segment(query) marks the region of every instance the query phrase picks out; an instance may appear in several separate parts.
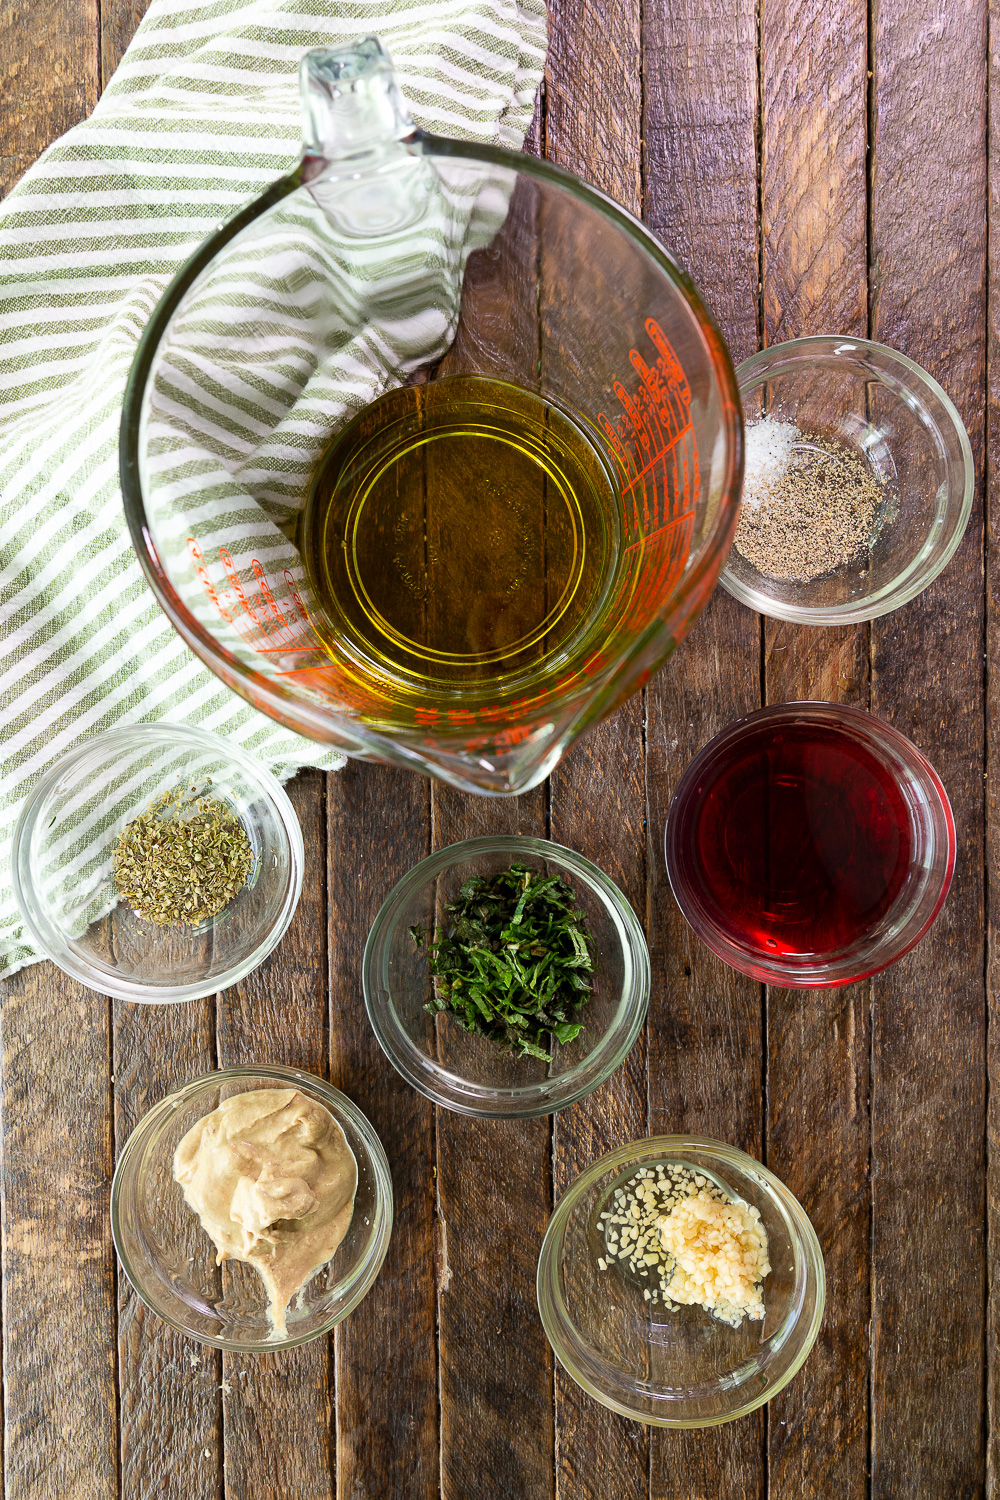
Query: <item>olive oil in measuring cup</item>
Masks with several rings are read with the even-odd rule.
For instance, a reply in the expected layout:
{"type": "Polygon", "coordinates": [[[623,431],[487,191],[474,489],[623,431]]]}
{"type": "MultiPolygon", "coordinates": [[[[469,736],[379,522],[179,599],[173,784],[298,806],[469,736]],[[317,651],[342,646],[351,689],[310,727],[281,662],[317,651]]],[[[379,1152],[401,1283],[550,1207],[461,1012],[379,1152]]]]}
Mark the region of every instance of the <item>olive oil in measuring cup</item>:
{"type": "Polygon", "coordinates": [[[433,382],[392,390],[364,409],[339,436],[318,467],[301,525],[301,551],[319,613],[313,623],[333,656],[350,662],[357,681],[404,714],[462,702],[503,705],[510,696],[541,695],[594,645],[619,564],[621,497],[618,481],[603,454],[577,420],[529,390],[484,376],[452,375],[433,382]]]}

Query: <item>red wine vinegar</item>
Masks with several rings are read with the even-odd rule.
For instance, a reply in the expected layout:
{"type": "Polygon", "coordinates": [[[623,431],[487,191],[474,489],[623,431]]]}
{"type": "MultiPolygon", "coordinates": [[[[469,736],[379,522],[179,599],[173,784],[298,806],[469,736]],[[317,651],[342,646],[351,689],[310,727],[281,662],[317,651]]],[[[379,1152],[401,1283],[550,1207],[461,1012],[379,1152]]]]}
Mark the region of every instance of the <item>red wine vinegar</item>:
{"type": "Polygon", "coordinates": [[[872,931],[899,895],[909,873],[913,838],[906,800],[890,770],[857,740],[833,726],[810,724],[767,725],[738,738],[707,767],[694,801],[689,837],[684,840],[692,867],[687,874],[705,906],[730,940],[775,956],[818,958],[856,943],[872,931]]]}

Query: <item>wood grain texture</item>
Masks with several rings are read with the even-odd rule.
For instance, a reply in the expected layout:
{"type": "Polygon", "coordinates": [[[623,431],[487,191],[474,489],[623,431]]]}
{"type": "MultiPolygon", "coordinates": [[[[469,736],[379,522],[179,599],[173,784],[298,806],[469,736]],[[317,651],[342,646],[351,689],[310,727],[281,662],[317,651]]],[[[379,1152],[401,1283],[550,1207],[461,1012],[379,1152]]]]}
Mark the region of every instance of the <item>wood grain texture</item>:
{"type": "Polygon", "coordinates": [[[90,113],[99,93],[98,53],[98,0],[8,0],[0,10],[0,196],[7,192],[47,145],[90,113]]]}
{"type": "MultiPolygon", "coordinates": [[[[763,651],[768,697],[821,696],[871,705],[927,749],[951,792],[960,833],[958,879],[941,923],[908,961],[876,982],[871,1080],[866,1079],[865,995],[850,990],[812,1000],[774,992],[768,1013],[768,1159],[808,1205],[826,1251],[831,1294],[821,1341],[801,1375],[761,1418],[699,1434],[653,1434],[613,1419],[554,1370],[534,1311],[533,1268],[550,1201],[549,1126],[495,1127],[441,1115],[437,1149],[431,1109],[387,1068],[367,1028],[357,981],[358,945],[387,886],[426,848],[428,787],[405,774],[359,765],[329,779],[329,900],[324,893],[319,778],[298,784],[315,876],[291,934],[267,968],[219,1003],[221,1062],[256,1056],[261,1026],[272,1028],[268,1056],[326,1071],[365,1108],[387,1146],[396,1188],[397,1226],[380,1281],[335,1337],[336,1356],[319,1342],[297,1356],[226,1362],[228,1392],[219,1391],[221,1358],[167,1332],[119,1281],[117,1297],[106,1211],[112,1156],[147,1103],[212,1062],[214,1025],[208,1006],[162,1011],[109,1005],[45,964],[15,977],[3,990],[2,1203],[5,1496],[25,1500],[225,1499],[427,1497],[503,1497],[753,1500],[764,1493],[765,1436],[773,1496],[864,1494],[857,1380],[864,1367],[865,1108],[871,1086],[873,1167],[871,1500],[1000,1497],[1000,1405],[995,1374],[1000,1284],[993,1275],[983,1350],[983,1028],[982,587],[978,508],[961,552],[929,594],[873,630],[871,685],[864,633],[824,631],[819,648],[790,626],[768,626],[763,651]],[[440,1430],[433,1326],[437,1308],[442,1332],[440,1430]],[[282,1458],[278,1438],[291,1421],[297,1451],[282,1458]],[[388,1360],[378,1339],[390,1319],[397,1348],[388,1360]],[[434,1162],[440,1169],[439,1233],[434,1237],[434,1162]],[[505,1285],[492,1274],[499,1252],[508,1257],[505,1285]]],[[[739,360],[767,341],[825,327],[865,331],[858,266],[859,9],[848,1],[770,0],[762,7],[764,269],[757,268],[757,7],[748,0],[644,0],[638,57],[636,0],[552,0],[547,118],[538,113],[534,141],[629,204],[641,190],[650,224],[696,275],[739,360]],[[635,144],[635,109],[644,97],[642,154],[635,144]]],[[[759,702],[760,636],[753,616],[720,595],[648,694],[647,854],[638,857],[636,783],[643,773],[637,700],[575,751],[551,782],[551,834],[594,856],[638,903],[645,897],[655,972],[647,1054],[652,1129],[702,1128],[761,1153],[762,1018],[757,988],[714,963],[681,922],[663,877],[662,832],[671,790],[693,754],[720,726],[759,702]]],[[[872,0],[872,333],[929,366],[959,405],[981,458],[983,411],[986,0],[872,0]]],[[[143,9],[142,0],[10,0],[0,11],[0,194],[46,144],[90,110],[143,9]]],[[[645,1128],[641,1048],[604,1088],[554,1124],[556,1185],[609,1145],[645,1128]]],[[[436,842],[499,826],[546,829],[544,792],[498,807],[435,791],[436,842]]],[[[987,648],[991,775],[995,768],[1000,530],[993,501],[987,648]]],[[[1000,1237],[1000,1133],[993,1090],[989,1196],[993,1243],[1000,1237]]],[[[991,480],[1000,457],[995,337],[989,371],[991,480]]],[[[989,996],[997,994],[995,881],[990,894],[989,996]]],[[[988,790],[987,858],[1000,865],[997,804],[988,790]]]]}
{"type": "MultiPolygon", "coordinates": [[[[289,783],[288,790],[301,826],[306,853],[302,896],[291,925],[279,948],[258,970],[218,997],[217,1040],[219,1066],[282,1064],[328,1077],[328,1012],[326,938],[326,832],[324,775],[308,770],[289,783]]],[[[295,1496],[297,1500],[332,1500],[335,1487],[335,1449],[332,1435],[334,1398],[328,1341],[319,1339],[294,1350],[268,1355],[223,1355],[226,1500],[255,1500],[259,1495],[295,1496]]]]}
{"type": "Polygon", "coordinates": [[[116,1398],[115,1275],[109,1216],[112,1147],[110,1007],[107,999],[73,982],[49,964],[27,968],[5,985],[0,1020],[2,1067],[3,1172],[0,1187],[2,1210],[4,1410],[4,1500],[115,1500],[118,1494],[118,1444],[116,1398]]]}
{"type": "MultiPolygon", "coordinates": [[[[540,1243],[551,1208],[551,1130],[548,1118],[520,1121],[481,1121],[439,1108],[437,1115],[440,1364],[442,1500],[463,1500],[479,1494],[513,1495],[520,1500],[551,1500],[554,1486],[552,1356],[536,1312],[535,1273],[540,1243]]],[[[490,833],[545,834],[545,795],[542,789],[505,801],[485,800],[436,786],[432,790],[433,848],[490,833]]]]}
{"type": "MultiPolygon", "coordinates": [[[[546,67],[545,156],[603,189],[635,214],[641,215],[641,21],[639,0],[591,0],[583,5],[554,0],[549,11],[551,41],[546,67]]],[[[585,854],[614,879],[642,918],[645,912],[645,796],[644,703],[641,693],[583,740],[550,780],[550,837],[585,854]]],[[[649,1433],[642,1425],[621,1418],[587,1397],[557,1364],[555,1371],[556,1425],[556,1493],[560,1500],[637,1500],[648,1494],[649,1433]]],[[[648,1133],[645,1032],[610,1081],[574,1107],[557,1115],[553,1121],[555,1199],[568,1189],[575,1177],[604,1152],[648,1133]]]]}
{"type": "Polygon", "coordinates": [[[996,1248],[1000,1242],[1000,885],[995,876],[1000,867],[1000,685],[994,665],[1000,661],[1000,295],[1000,55],[996,13],[991,6],[989,43],[988,238],[988,317],[986,447],[986,760],[985,780],[987,937],[988,1067],[987,1190],[988,1298],[986,1312],[986,1422],[985,1488],[987,1500],[1000,1498],[1000,1268],[996,1248]]]}
{"type": "Polygon", "coordinates": [[[328,777],[329,875],[329,954],[331,1005],[331,1078],[366,1114],[386,1150],[393,1176],[394,1230],[383,1272],[363,1302],[336,1331],[337,1382],[338,1495],[355,1500],[436,1500],[441,1486],[436,1335],[436,1265],[433,1106],[401,1078],[384,1055],[369,1024],[362,997],[361,954],[377,910],[397,880],[430,851],[430,789],[423,779],[398,769],[352,764],[328,777]]]}
{"type": "MultiPolygon", "coordinates": [[[[726,723],[760,705],[756,618],[717,593],[693,633],[672,662],[647,687],[647,794],[648,848],[647,923],[652,965],[652,994],[648,1027],[650,1133],[697,1133],[726,1141],[762,1159],[763,1018],[760,986],[716,960],[690,929],[675,904],[664,869],[663,836],[670,799],[689,761],[726,723]],[[717,687],[711,693],[703,688],[710,672],[717,687]]],[[[737,1422],[701,1432],[652,1432],[651,1497],[658,1500],[754,1500],[766,1493],[763,1414],[759,1411],[737,1422]]]]}
{"type": "MultiPolygon", "coordinates": [[[[111,1047],[109,1001],[70,981],[49,963],[27,969],[1,986],[2,1128],[3,1402],[4,1475],[0,1495],[26,1499],[101,1500],[118,1495],[118,1427],[116,1389],[115,1270],[108,1209],[113,1152],[111,1098],[111,1047]]],[[[89,112],[97,98],[96,0],[43,0],[43,4],[11,3],[0,9],[0,197],[4,194],[50,142],[89,112]]]]}
{"type": "MultiPolygon", "coordinates": [[[[867,1495],[869,1320],[870,984],[829,991],[770,989],[767,994],[767,1162],[803,1205],[817,1230],[826,1263],[828,1301],[819,1339],[801,1374],[771,1402],[768,1423],[768,1495],[786,1497],[867,1495]]],[[[762,294],[765,344],[828,330],[862,336],[867,334],[867,6],[864,0],[777,0],[762,10],[762,294]]],[[[815,629],[764,619],[765,702],[817,698],[869,707],[869,629],[864,625],[815,629]]]]}
{"type": "MultiPolygon", "coordinates": [[[[612,878],[642,918],[646,906],[644,804],[645,761],[641,695],[636,697],[584,740],[551,777],[551,838],[583,853],[612,878]]],[[[623,1419],[592,1400],[557,1365],[555,1375],[556,1413],[556,1494],[562,1500],[638,1500],[648,1493],[649,1431],[640,1424],[623,1419]]],[[[594,1093],[554,1118],[554,1195],[556,1202],[583,1170],[608,1150],[648,1135],[647,1050],[645,1030],[619,1069],[594,1093]]]]}
{"type": "Polygon", "coordinates": [[[649,0],[643,7],[642,54],[643,79],[644,219],[667,247],[692,274],[721,327],[736,362],[756,351],[759,266],[757,239],[757,18],[754,0],[682,0],[678,4],[649,0]]]}
{"type": "MultiPolygon", "coordinates": [[[[118,1275],[118,1332],[122,1500],[222,1500],[222,1354],[175,1332],[143,1306],[120,1267],[118,1275]]],[[[113,1037],[115,1136],[118,1153],[141,1118],[166,1095],[215,1067],[214,1002],[206,1000],[158,1007],[115,1003],[113,1037]]],[[[175,1211],[185,1215],[190,1211],[179,1201],[175,1211]]]]}
{"type": "Polygon", "coordinates": [[[105,86],[120,62],[125,50],[148,7],[149,0],[100,0],[100,60],[101,88],[105,86]]]}
{"type": "MultiPolygon", "coordinates": [[[[670,797],[690,759],[725,723],[760,704],[759,625],[755,616],[718,591],[687,641],[647,689],[647,912],[653,979],[649,1024],[650,1132],[697,1132],[721,1138],[760,1157],[762,1148],[763,1076],[761,992],[759,986],[716,961],[687,927],[672,897],[664,868],[663,835],[670,797]]],[[[658,2],[643,9],[645,204],[648,224],[689,269],[716,315],[736,360],[747,357],[757,346],[756,124],[757,116],[756,11],[750,1],[667,4],[658,2]]],[[[764,1422],[758,1413],[733,1425],[700,1433],[655,1431],[651,1437],[651,1497],[656,1500],[754,1500],[765,1492],[764,1422]]]]}
{"type": "Polygon", "coordinates": [[[549,38],[545,83],[544,156],[593,183],[635,214],[642,213],[642,144],[641,140],[642,66],[641,12],[638,0],[551,0],[548,6],[549,38]]]}
{"type": "MultiPolygon", "coordinates": [[[[872,1494],[965,1497],[981,1493],[983,1478],[984,1119],[983,864],[983,615],[982,514],[978,496],[965,540],[945,574],[912,604],[872,626],[872,708],[917,742],[934,763],[953,801],[958,845],[955,880],[948,903],[932,932],[903,962],[874,980],[873,1059],[873,1243],[872,1494]]],[[[908,353],[941,380],[965,420],[981,476],[983,451],[986,163],[985,154],[986,4],[978,0],[875,0],[873,12],[872,336],[908,353]]]]}

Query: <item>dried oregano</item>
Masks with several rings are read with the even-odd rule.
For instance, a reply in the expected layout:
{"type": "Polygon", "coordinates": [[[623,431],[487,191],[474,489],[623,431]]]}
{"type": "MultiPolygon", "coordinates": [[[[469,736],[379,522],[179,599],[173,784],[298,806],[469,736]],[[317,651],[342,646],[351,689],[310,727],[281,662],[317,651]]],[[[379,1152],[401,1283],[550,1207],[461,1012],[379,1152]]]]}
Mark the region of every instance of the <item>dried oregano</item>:
{"type": "Polygon", "coordinates": [[[117,892],[141,918],[158,925],[185,924],[196,925],[220,912],[245,884],[253,866],[253,854],[245,829],[231,809],[214,797],[199,794],[195,783],[163,793],[123,829],[113,855],[113,880],[117,892]]]}

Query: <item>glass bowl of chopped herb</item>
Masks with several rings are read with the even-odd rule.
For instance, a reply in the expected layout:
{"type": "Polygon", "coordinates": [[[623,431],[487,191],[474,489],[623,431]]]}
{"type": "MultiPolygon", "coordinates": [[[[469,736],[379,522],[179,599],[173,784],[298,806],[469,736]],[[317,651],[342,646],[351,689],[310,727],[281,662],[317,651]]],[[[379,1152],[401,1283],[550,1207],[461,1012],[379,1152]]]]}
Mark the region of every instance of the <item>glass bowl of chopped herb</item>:
{"type": "Polygon", "coordinates": [[[578,853],[540,838],[504,836],[476,838],[449,846],[417,864],[391,892],[372,925],[363,960],[364,998],[375,1034],[392,1063],[414,1087],[443,1107],[484,1118],[539,1116],[566,1107],[599,1086],[631,1050],[645,1018],[649,994],[649,956],[641,926],[627,899],[607,875],[578,853]]]}
{"type": "Polygon", "coordinates": [[[195,999],[228,987],[252,971],[274,949],[289,925],[301,892],[304,844],[294,809],[276,778],[250,755],[205,730],[161,722],[121,727],[85,741],[62,757],[41,777],[23,807],[13,836],[13,885],[31,941],[68,974],[94,990],[128,1001],[163,1003],[195,999]]]}
{"type": "Polygon", "coordinates": [[[901,353],[867,340],[826,335],[783,342],[751,356],[737,371],[746,424],[746,459],[739,525],[720,583],[737,599],[762,614],[811,625],[835,625],[868,620],[895,610],[923,591],[950,561],[962,538],[971,513],[975,476],[970,442],[956,407],[932,376],[901,353]]]}
{"type": "Polygon", "coordinates": [[[705,1427],[732,1420],[770,1400],[797,1373],[816,1341],[825,1302],[825,1270],[818,1238],[801,1205],[774,1174],[743,1151],[711,1139],[669,1134],[633,1142],[604,1155],[577,1178],[557,1204],[543,1240],[536,1281],[540,1316],[554,1353],[569,1375],[602,1404],[628,1418],[663,1427],[705,1427]]]}

